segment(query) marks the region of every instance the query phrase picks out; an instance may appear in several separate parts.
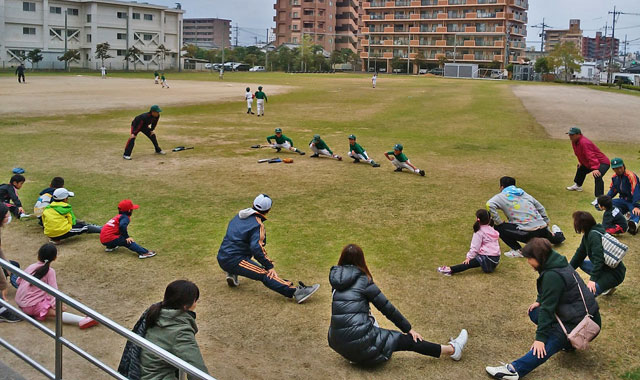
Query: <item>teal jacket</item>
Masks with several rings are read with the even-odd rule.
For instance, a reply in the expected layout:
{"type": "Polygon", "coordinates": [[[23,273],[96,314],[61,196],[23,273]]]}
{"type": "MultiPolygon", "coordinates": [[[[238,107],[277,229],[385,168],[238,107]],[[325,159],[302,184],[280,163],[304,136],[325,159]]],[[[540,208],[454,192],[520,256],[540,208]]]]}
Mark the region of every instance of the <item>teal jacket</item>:
{"type": "MultiPolygon", "coordinates": [[[[156,325],[147,329],[145,338],[150,341],[206,373],[208,373],[198,345],[196,341],[195,336],[198,330],[195,319],[195,313],[187,311],[171,309],[162,309],[156,325]]],[[[143,349],[140,354],[141,374],[141,380],[174,380],[178,378],[177,373],[175,368],[150,352],[143,349]]],[[[189,379],[195,379],[192,376],[188,376],[189,379]]]]}
{"type": "Polygon", "coordinates": [[[575,269],[579,267],[588,256],[593,265],[593,269],[590,276],[590,280],[597,283],[603,291],[617,286],[625,280],[626,268],[622,262],[615,268],[611,268],[605,264],[602,243],[602,237],[605,233],[604,227],[600,224],[596,224],[589,232],[583,235],[581,243],[570,262],[571,266],[575,269]]]}

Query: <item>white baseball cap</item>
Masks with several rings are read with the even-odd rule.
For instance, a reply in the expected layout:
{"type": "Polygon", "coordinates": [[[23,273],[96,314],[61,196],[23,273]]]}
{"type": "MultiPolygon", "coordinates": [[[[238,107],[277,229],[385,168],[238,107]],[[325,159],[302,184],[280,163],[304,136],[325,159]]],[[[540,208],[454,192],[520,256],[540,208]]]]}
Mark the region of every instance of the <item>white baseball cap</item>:
{"type": "Polygon", "coordinates": [[[56,200],[63,200],[70,197],[74,197],[75,193],[71,192],[64,188],[57,188],[53,193],[53,199],[56,200]]]}
{"type": "Polygon", "coordinates": [[[254,199],[253,204],[253,206],[256,210],[261,211],[269,211],[272,206],[272,200],[268,195],[264,194],[260,194],[254,199]]]}

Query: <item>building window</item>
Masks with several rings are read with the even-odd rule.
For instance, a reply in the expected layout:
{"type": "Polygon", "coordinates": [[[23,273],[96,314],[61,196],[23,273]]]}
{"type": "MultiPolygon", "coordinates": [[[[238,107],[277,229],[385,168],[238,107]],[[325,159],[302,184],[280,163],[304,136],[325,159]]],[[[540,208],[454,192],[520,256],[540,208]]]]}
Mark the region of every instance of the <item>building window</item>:
{"type": "Polygon", "coordinates": [[[79,14],[79,10],[76,8],[67,8],[67,14],[73,16],[78,16],[79,14]]]}
{"type": "Polygon", "coordinates": [[[292,37],[292,43],[297,43],[298,41],[297,37],[292,37]]]}
{"type": "Polygon", "coordinates": [[[33,2],[23,2],[23,11],[35,12],[36,10],[36,4],[33,2]]]}
{"type": "Polygon", "coordinates": [[[140,20],[141,16],[140,18],[140,13],[133,13],[132,16],[133,19],[136,20],[140,20]]]}
{"type": "Polygon", "coordinates": [[[153,21],[153,15],[151,14],[144,14],[144,20],[149,21],[153,21]]]}
{"type": "Polygon", "coordinates": [[[36,33],[36,29],[32,27],[23,27],[23,35],[35,35],[36,33]]]}
{"type": "Polygon", "coordinates": [[[127,38],[127,37],[126,33],[117,33],[117,39],[122,40],[126,40],[127,38]]]}
{"type": "Polygon", "coordinates": [[[50,7],[50,13],[55,14],[61,14],[62,12],[61,7],[52,7],[54,6],[50,7]]]}
{"type": "Polygon", "coordinates": [[[118,49],[117,52],[117,56],[125,56],[126,54],[126,50],[118,49]]]}
{"type": "Polygon", "coordinates": [[[153,35],[151,34],[144,34],[143,39],[146,41],[151,41],[153,39],[153,35]]]}
{"type": "Polygon", "coordinates": [[[87,34],[86,37],[86,42],[90,43],[91,41],[92,43],[92,38],[91,34],[87,34]]]}
{"type": "Polygon", "coordinates": [[[152,55],[150,54],[144,54],[143,56],[143,60],[146,61],[151,61],[152,59],[152,55]]]}
{"type": "Polygon", "coordinates": [[[91,23],[92,21],[92,16],[91,14],[87,14],[86,17],[87,23],[91,23]]]}
{"type": "Polygon", "coordinates": [[[117,18],[122,19],[126,19],[127,17],[127,13],[125,12],[117,12],[117,18]]]}

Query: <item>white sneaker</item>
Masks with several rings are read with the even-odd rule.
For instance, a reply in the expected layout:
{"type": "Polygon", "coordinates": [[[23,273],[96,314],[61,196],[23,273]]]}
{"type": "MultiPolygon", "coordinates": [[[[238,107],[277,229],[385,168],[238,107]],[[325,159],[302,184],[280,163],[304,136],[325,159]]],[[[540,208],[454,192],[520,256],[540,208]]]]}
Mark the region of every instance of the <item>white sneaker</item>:
{"type": "Polygon", "coordinates": [[[451,356],[451,359],[458,361],[461,359],[463,349],[466,344],[468,340],[468,334],[466,329],[462,329],[460,333],[457,338],[450,340],[449,344],[451,344],[454,348],[454,352],[451,356]]]}
{"type": "Polygon", "coordinates": [[[569,191],[576,191],[581,192],[583,190],[581,186],[579,186],[575,183],[571,186],[565,188],[569,191]]]}
{"type": "Polygon", "coordinates": [[[501,363],[504,365],[493,367],[486,367],[485,369],[487,373],[496,379],[513,380],[519,380],[519,374],[513,370],[512,372],[513,366],[510,364],[501,363]]]}
{"type": "Polygon", "coordinates": [[[551,229],[551,230],[554,235],[562,232],[559,226],[558,226],[554,224],[551,229]]]}
{"type": "Polygon", "coordinates": [[[509,251],[504,253],[505,256],[511,258],[520,258],[525,257],[521,254],[520,250],[513,250],[513,249],[509,251]]]}
{"type": "Polygon", "coordinates": [[[105,252],[113,252],[117,250],[118,246],[117,246],[113,248],[109,248],[105,247],[105,252]]]}
{"type": "Polygon", "coordinates": [[[123,159],[127,160],[131,160],[131,156],[123,155],[123,159]]]}
{"type": "Polygon", "coordinates": [[[158,152],[156,152],[156,154],[161,155],[166,155],[166,152],[162,150],[158,152]]]}
{"type": "Polygon", "coordinates": [[[30,215],[31,214],[21,213],[19,217],[21,220],[30,218],[32,216],[30,215]]]}

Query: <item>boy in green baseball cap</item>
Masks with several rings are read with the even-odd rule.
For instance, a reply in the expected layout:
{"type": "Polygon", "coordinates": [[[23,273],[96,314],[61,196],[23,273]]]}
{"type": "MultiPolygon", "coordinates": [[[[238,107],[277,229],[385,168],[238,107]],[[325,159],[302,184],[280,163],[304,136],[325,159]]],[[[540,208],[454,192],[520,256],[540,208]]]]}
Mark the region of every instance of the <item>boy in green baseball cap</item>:
{"type": "Polygon", "coordinates": [[[278,152],[283,148],[297,153],[301,155],[305,155],[306,154],[293,146],[293,141],[288,137],[283,134],[281,128],[275,128],[275,135],[271,135],[266,138],[268,143],[278,152]],[[275,143],[272,143],[272,140],[275,140],[275,143]]]}
{"type": "Polygon", "coordinates": [[[370,164],[374,167],[378,167],[381,166],[372,159],[368,157],[367,153],[362,146],[357,143],[355,135],[352,134],[348,136],[349,142],[349,149],[348,156],[354,160],[354,163],[357,163],[361,161],[364,161],[370,164]]]}
{"type": "Polygon", "coordinates": [[[425,176],[425,171],[419,169],[412,164],[411,163],[408,158],[403,152],[403,148],[402,144],[395,144],[393,150],[388,152],[384,153],[386,158],[396,167],[395,172],[402,172],[402,169],[405,168],[411,171],[416,174],[423,176],[425,176]]]}
{"type": "Polygon", "coordinates": [[[321,139],[320,135],[315,134],[310,142],[309,148],[315,153],[309,157],[313,158],[317,158],[321,155],[336,159],[340,161],[342,160],[342,157],[333,153],[326,143],[321,139]]]}
{"type": "Polygon", "coordinates": [[[612,176],[610,189],[607,194],[612,200],[612,205],[618,209],[623,215],[630,213],[628,224],[628,232],[634,236],[638,231],[638,225],[640,222],[640,180],[636,174],[626,168],[625,164],[621,158],[614,158],[611,162],[611,166],[615,174],[612,176]]]}

